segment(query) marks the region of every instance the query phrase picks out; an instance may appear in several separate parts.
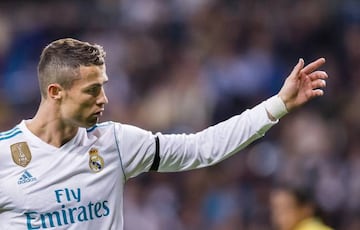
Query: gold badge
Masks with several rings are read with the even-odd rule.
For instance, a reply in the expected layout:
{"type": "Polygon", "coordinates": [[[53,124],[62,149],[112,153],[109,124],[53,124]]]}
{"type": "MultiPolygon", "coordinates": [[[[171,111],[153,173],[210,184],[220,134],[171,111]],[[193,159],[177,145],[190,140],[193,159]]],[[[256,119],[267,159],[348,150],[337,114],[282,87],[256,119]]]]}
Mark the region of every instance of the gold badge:
{"type": "Polygon", "coordinates": [[[104,167],[104,162],[103,158],[99,155],[98,151],[99,150],[95,148],[91,148],[89,151],[90,158],[89,159],[89,166],[92,171],[98,173],[96,172],[100,172],[104,167]]]}
{"type": "Polygon", "coordinates": [[[20,166],[25,167],[28,165],[31,160],[32,157],[31,154],[28,144],[25,142],[20,142],[18,143],[12,144],[10,147],[13,160],[16,164],[20,166]]]}

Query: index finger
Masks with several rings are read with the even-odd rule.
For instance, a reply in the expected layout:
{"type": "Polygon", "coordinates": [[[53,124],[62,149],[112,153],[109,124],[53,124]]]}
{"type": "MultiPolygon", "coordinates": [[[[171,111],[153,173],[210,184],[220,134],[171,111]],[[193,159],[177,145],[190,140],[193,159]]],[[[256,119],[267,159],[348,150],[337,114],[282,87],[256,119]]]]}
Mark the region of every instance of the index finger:
{"type": "Polygon", "coordinates": [[[316,70],[317,69],[321,66],[326,62],[325,58],[320,58],[316,60],[305,66],[301,71],[302,72],[306,73],[304,74],[309,74],[316,70]]]}

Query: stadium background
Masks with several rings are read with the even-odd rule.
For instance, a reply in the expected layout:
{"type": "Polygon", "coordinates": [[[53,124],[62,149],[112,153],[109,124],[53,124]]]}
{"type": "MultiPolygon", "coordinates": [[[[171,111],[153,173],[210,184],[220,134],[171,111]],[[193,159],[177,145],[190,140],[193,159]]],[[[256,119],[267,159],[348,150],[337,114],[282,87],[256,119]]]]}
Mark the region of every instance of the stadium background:
{"type": "Polygon", "coordinates": [[[63,37],[72,37],[102,44],[107,52],[107,67],[110,83],[107,88],[110,101],[103,120],[110,119],[132,124],[157,132],[194,132],[224,119],[247,108],[276,93],[298,58],[303,57],[307,63],[322,55],[328,60],[324,68],[330,76],[325,97],[316,100],[286,117],[262,139],[237,155],[214,167],[190,172],[162,174],[145,174],[132,180],[127,184],[125,196],[125,213],[126,229],[171,230],[207,229],[212,230],[254,230],[271,229],[268,195],[275,182],[284,180],[303,185],[311,185],[327,222],[336,229],[345,230],[360,229],[360,17],[360,2],[356,0],[304,0],[300,1],[280,0],[143,0],[25,1],[14,0],[0,2],[0,130],[7,130],[22,119],[34,116],[39,100],[36,72],[36,66],[42,48],[52,40],[63,37]]]}

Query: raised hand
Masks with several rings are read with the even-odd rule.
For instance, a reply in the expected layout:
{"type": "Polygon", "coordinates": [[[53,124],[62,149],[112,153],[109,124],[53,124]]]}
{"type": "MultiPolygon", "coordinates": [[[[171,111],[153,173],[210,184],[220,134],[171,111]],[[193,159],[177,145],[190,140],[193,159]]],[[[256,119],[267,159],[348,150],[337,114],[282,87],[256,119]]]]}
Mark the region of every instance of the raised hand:
{"type": "Polygon", "coordinates": [[[310,100],[316,97],[322,96],[324,93],[323,89],[326,85],[326,81],[324,80],[328,78],[327,72],[321,71],[317,69],[325,63],[325,58],[320,58],[313,62],[312,62],[304,67],[304,60],[299,58],[299,61],[285,81],[284,84],[278,94],[281,99],[283,100],[288,111],[290,111],[297,107],[301,106],[310,100]]]}

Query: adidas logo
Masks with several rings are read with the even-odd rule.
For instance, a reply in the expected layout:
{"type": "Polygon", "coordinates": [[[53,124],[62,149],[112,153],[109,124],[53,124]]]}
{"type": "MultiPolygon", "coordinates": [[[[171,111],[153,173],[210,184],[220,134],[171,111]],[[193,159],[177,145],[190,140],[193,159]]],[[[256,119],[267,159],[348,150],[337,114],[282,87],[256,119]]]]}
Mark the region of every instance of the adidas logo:
{"type": "Polygon", "coordinates": [[[25,171],[19,179],[17,183],[19,184],[23,184],[31,182],[38,180],[30,174],[26,169],[25,171]]]}

